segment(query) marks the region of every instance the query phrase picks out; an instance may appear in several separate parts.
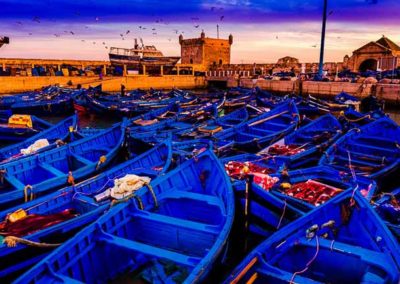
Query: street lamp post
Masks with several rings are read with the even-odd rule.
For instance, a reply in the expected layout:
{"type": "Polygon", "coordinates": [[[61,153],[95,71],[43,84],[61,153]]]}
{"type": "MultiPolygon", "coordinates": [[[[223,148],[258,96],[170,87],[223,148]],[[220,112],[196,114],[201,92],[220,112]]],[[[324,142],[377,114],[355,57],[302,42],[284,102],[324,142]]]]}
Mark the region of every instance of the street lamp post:
{"type": "Polygon", "coordinates": [[[319,79],[322,79],[323,73],[323,67],[324,55],[325,37],[326,26],[327,14],[327,10],[328,0],[324,0],[323,15],[322,29],[321,38],[320,53],[319,66],[318,75],[319,79]]]}

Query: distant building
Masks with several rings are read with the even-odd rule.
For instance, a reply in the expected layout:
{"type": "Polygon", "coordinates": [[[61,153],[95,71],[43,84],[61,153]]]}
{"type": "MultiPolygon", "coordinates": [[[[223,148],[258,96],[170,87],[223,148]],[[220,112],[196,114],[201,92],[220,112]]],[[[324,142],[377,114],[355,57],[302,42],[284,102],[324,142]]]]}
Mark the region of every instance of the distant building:
{"type": "Polygon", "coordinates": [[[231,52],[231,46],[233,42],[233,36],[230,34],[228,39],[218,39],[205,37],[205,33],[202,31],[200,38],[188,39],[183,39],[182,35],[179,36],[179,42],[181,46],[181,64],[195,64],[202,65],[206,69],[212,66],[222,65],[226,64],[230,64],[231,52]]]}
{"type": "Polygon", "coordinates": [[[286,57],[281,58],[277,61],[277,65],[283,67],[292,67],[296,66],[296,68],[299,64],[299,60],[296,58],[288,56],[284,56],[286,57]]]}
{"type": "Polygon", "coordinates": [[[370,42],[365,45],[354,51],[351,57],[346,55],[344,58],[344,67],[349,69],[355,72],[363,72],[369,70],[374,70],[372,71],[381,70],[390,70],[394,68],[400,67],[400,47],[395,43],[388,38],[383,35],[379,40],[370,42]]]}

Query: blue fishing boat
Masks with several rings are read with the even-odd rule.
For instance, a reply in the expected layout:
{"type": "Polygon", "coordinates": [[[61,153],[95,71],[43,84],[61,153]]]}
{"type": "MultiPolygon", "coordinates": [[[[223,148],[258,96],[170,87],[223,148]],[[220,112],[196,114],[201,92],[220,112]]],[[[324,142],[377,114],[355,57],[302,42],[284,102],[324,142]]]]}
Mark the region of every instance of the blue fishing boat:
{"type": "Polygon", "coordinates": [[[257,153],[266,159],[263,160],[274,169],[278,169],[283,167],[288,168],[296,168],[313,165],[317,163],[323,151],[342,135],[341,125],[335,117],[330,114],[326,114],[289,134],[282,139],[276,142],[270,146],[257,153]]]}
{"type": "Polygon", "coordinates": [[[230,162],[250,162],[269,169],[269,173],[285,169],[293,169],[308,166],[313,166],[317,164],[323,151],[341,135],[341,125],[334,116],[327,114],[311,122],[289,134],[282,139],[262,150],[256,154],[241,154],[229,157],[222,158],[222,162],[226,164],[230,162]]]}
{"type": "Polygon", "coordinates": [[[386,193],[382,193],[380,198],[373,204],[375,209],[380,217],[383,219],[388,227],[393,233],[397,238],[400,242],[400,187],[390,192],[386,193]]]}
{"type": "Polygon", "coordinates": [[[19,143],[13,144],[0,149],[0,163],[8,162],[11,160],[17,159],[46,150],[54,148],[62,142],[67,142],[67,137],[71,140],[73,133],[77,127],[77,116],[75,115],[70,117],[69,117],[54,125],[19,143]],[[43,143],[38,143],[38,141],[43,141],[43,143]]]}
{"type": "Polygon", "coordinates": [[[53,149],[31,156],[4,164],[0,165],[1,180],[0,181],[0,211],[22,203],[31,200],[35,197],[42,196],[57,188],[67,184],[73,184],[78,180],[97,172],[106,166],[117,154],[124,140],[125,128],[124,122],[96,135],[84,138],[58,148],[53,149]]]}
{"type": "Polygon", "coordinates": [[[22,115],[14,114],[9,117],[7,123],[0,123],[0,140],[3,142],[19,142],[25,140],[30,137],[37,134],[46,129],[51,128],[52,124],[35,116],[31,115],[22,115]]]}
{"type": "Polygon", "coordinates": [[[351,108],[350,108],[345,111],[340,113],[338,118],[340,122],[343,126],[344,130],[348,130],[354,128],[358,128],[364,125],[376,120],[387,116],[384,112],[380,110],[372,111],[366,113],[362,113],[355,110],[351,108]]]}
{"type": "Polygon", "coordinates": [[[344,191],[359,191],[369,202],[372,198],[377,190],[377,184],[372,180],[363,176],[354,177],[349,173],[337,170],[333,168],[329,167],[316,166],[316,167],[307,168],[289,171],[283,171],[274,175],[278,178],[278,181],[271,185],[270,192],[282,200],[286,200],[290,204],[303,212],[307,212],[323,204],[332,198],[344,191]]]}
{"type": "Polygon", "coordinates": [[[380,179],[394,172],[397,168],[400,162],[400,147],[398,143],[400,140],[400,129],[396,122],[387,117],[385,117],[350,131],[339,139],[328,149],[319,162],[320,165],[329,165],[341,170],[352,172],[358,175],[363,175],[375,179],[380,179]]]}
{"type": "Polygon", "coordinates": [[[166,139],[172,135],[175,137],[178,133],[188,129],[192,129],[207,122],[206,121],[218,119],[218,108],[220,105],[214,103],[212,104],[208,103],[200,106],[196,105],[188,107],[181,107],[176,117],[172,119],[160,121],[154,124],[148,126],[138,127],[139,126],[129,128],[130,132],[130,141],[139,140],[143,141],[146,143],[156,144],[166,139]]]}
{"type": "Polygon", "coordinates": [[[190,283],[203,281],[223,252],[231,228],[234,215],[234,201],[232,188],[222,166],[211,151],[207,151],[186,162],[176,169],[154,180],[150,184],[125,197],[123,202],[112,207],[109,212],[57,249],[18,279],[14,283],[47,283],[57,281],[84,283],[119,281],[123,282],[135,280],[153,283],[190,283]]]}
{"type": "Polygon", "coordinates": [[[243,181],[237,181],[233,183],[233,188],[235,193],[236,205],[237,211],[242,212],[238,217],[237,213],[236,218],[240,217],[247,223],[245,230],[249,230],[245,234],[252,234],[252,239],[258,241],[263,240],[290,223],[304,215],[304,213],[289,204],[284,200],[278,198],[254,182],[250,184],[243,181]]]}
{"type": "Polygon", "coordinates": [[[24,101],[15,102],[10,108],[14,114],[23,114],[27,113],[29,114],[41,116],[52,115],[52,116],[59,115],[63,115],[68,114],[73,112],[73,108],[72,97],[77,95],[84,90],[72,90],[55,87],[55,89],[44,93],[38,98],[34,100],[24,101]]]}
{"type": "Polygon", "coordinates": [[[112,201],[110,198],[102,199],[97,201],[95,197],[113,187],[115,180],[127,175],[135,175],[148,177],[152,179],[165,172],[169,169],[171,161],[171,150],[170,143],[163,143],[142,154],[94,177],[73,186],[67,187],[43,197],[4,211],[0,212],[0,227],[0,237],[4,238],[0,248],[0,259],[2,259],[0,267],[0,282],[10,282],[43,258],[55,247],[54,243],[64,242],[74,235],[79,229],[96,220],[109,209],[112,201]],[[9,247],[13,241],[19,245],[9,247]]]}
{"type": "Polygon", "coordinates": [[[277,107],[270,111],[250,120],[244,124],[225,130],[214,135],[216,145],[220,152],[230,148],[235,148],[248,151],[253,153],[259,151],[267,146],[280,139],[295,129],[299,121],[299,114],[294,102],[290,101],[277,107]]]}
{"type": "Polygon", "coordinates": [[[241,125],[249,119],[249,112],[246,107],[235,110],[230,113],[223,116],[212,119],[200,124],[201,125],[196,125],[177,132],[175,136],[177,140],[182,139],[200,139],[213,136],[214,134],[224,130],[231,127],[241,125]]]}
{"type": "Polygon", "coordinates": [[[360,103],[360,100],[357,98],[343,91],[342,92],[335,96],[334,99],[335,102],[340,104],[344,104],[351,105],[356,103],[360,103]]]}
{"type": "Polygon", "coordinates": [[[249,254],[229,276],[225,283],[382,283],[400,283],[400,254],[396,241],[366,200],[356,192],[349,191],[339,195],[322,206],[283,228],[266,240],[249,254]]]}

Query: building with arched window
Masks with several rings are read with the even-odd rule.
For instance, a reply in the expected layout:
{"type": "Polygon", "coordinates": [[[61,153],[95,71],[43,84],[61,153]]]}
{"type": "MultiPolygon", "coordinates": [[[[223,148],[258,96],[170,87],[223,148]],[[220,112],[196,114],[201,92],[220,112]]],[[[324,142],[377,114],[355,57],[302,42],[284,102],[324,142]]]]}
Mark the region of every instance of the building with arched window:
{"type": "Polygon", "coordinates": [[[382,70],[391,70],[400,67],[400,47],[390,39],[384,36],[382,36],[379,40],[370,42],[365,45],[354,51],[351,57],[345,56],[344,61],[344,67],[353,71],[358,72],[364,72],[369,70],[373,71],[382,70]]]}

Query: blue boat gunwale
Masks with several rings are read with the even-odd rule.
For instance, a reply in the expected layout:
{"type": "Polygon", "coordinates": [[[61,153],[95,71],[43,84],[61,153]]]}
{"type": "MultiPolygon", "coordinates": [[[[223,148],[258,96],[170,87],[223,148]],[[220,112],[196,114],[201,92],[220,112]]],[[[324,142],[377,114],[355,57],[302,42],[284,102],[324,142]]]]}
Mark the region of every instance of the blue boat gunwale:
{"type": "MultiPolygon", "coordinates": [[[[4,147],[0,149],[0,156],[4,153],[9,153],[9,151],[17,148],[21,149],[25,147],[29,146],[39,139],[45,139],[46,135],[52,132],[56,129],[60,129],[61,128],[68,123],[71,122],[70,126],[74,129],[76,129],[77,128],[78,118],[76,114],[73,114],[75,115],[66,118],[51,127],[47,129],[42,131],[36,135],[32,136],[25,140],[20,142],[21,143],[14,144],[4,147]]],[[[69,134],[70,134],[68,130],[63,136],[58,139],[64,140],[69,134]]],[[[36,152],[30,155],[24,155],[23,158],[30,156],[39,152],[36,152]]],[[[0,164],[2,163],[1,161],[0,164]]]]}
{"type": "MultiPolygon", "coordinates": [[[[375,181],[366,177],[360,176],[353,180],[352,176],[348,173],[342,172],[334,168],[327,166],[316,166],[309,168],[292,170],[288,172],[288,176],[292,185],[296,183],[303,182],[315,178],[322,178],[336,183],[340,183],[345,186],[343,192],[356,190],[357,191],[369,189],[368,194],[364,198],[369,201],[372,199],[377,189],[377,185],[375,181]],[[359,188],[360,184],[365,186],[368,185],[368,188],[359,188]],[[340,181],[336,177],[337,175],[341,176],[340,181]]],[[[315,206],[305,201],[288,195],[280,191],[279,186],[282,181],[280,180],[270,189],[271,193],[281,199],[289,200],[290,203],[302,211],[307,212],[312,210],[321,206],[315,206]]],[[[280,177],[281,175],[273,174],[271,175],[280,177]]]]}
{"type": "MultiPolygon", "coordinates": [[[[24,236],[23,238],[28,240],[41,242],[41,238],[48,236],[50,234],[67,232],[76,229],[76,228],[93,221],[106,212],[110,205],[109,201],[97,203],[93,200],[90,204],[87,199],[81,200],[80,195],[94,194],[91,184],[97,185],[97,181],[103,179],[108,179],[104,186],[112,179],[118,178],[115,174],[127,168],[129,174],[141,175],[145,169],[144,176],[147,173],[145,168],[138,168],[130,169],[134,163],[141,163],[142,159],[152,156],[157,155],[159,151],[166,151],[167,155],[160,160],[166,161],[161,170],[153,174],[160,175],[166,174],[171,164],[172,152],[171,144],[167,141],[157,145],[151,149],[129,160],[93,177],[78,183],[73,186],[69,186],[47,195],[15,207],[0,212],[0,220],[5,219],[7,215],[18,210],[22,209],[28,214],[48,214],[58,208],[62,208],[67,204],[76,200],[78,201],[78,206],[84,204],[86,207],[90,205],[91,209],[83,209],[84,212],[73,218],[32,233],[24,236]],[[89,189],[92,192],[84,192],[89,189]]],[[[0,252],[0,257],[4,257],[25,248],[25,245],[20,245],[12,248],[8,247],[4,244],[0,244],[0,248],[4,248],[0,252]]],[[[24,269],[24,265],[28,265],[30,260],[26,260],[24,263],[16,265],[14,268],[6,268],[0,271],[0,279],[8,275],[13,270],[24,269]]],[[[150,161],[154,164],[154,158],[150,161]]]]}
{"type": "MultiPolygon", "coordinates": [[[[226,242],[233,223],[234,213],[234,196],[231,183],[229,179],[225,173],[224,169],[212,151],[207,150],[197,156],[197,158],[184,162],[179,168],[175,168],[166,175],[161,176],[150,182],[152,187],[167,180],[175,174],[180,172],[183,167],[190,167],[192,163],[196,163],[196,159],[208,158],[210,159],[221,174],[221,180],[225,185],[224,191],[226,199],[224,203],[225,209],[225,218],[224,223],[214,243],[203,258],[197,263],[184,283],[190,283],[198,281],[204,277],[204,273],[210,269],[209,264],[215,261],[220,254],[226,242]]],[[[34,271],[41,271],[43,264],[48,269],[51,274],[58,278],[66,280],[73,280],[66,276],[61,277],[53,273],[51,266],[50,260],[52,256],[61,255],[67,252],[69,246],[79,244],[81,239],[85,239],[99,228],[101,229],[101,224],[105,224],[108,220],[129,206],[134,206],[138,211],[139,209],[134,199],[131,199],[127,202],[117,204],[110,209],[107,214],[103,215],[94,223],[88,226],[74,237],[64,243],[64,245],[57,248],[48,256],[42,260],[30,270],[17,279],[16,283],[23,281],[24,277],[32,277],[36,272],[34,271]]],[[[153,198],[149,196],[149,191],[147,187],[143,187],[134,194],[144,200],[143,197],[147,196],[146,202],[155,204],[153,198]]],[[[94,245],[91,242],[90,246],[94,245]]]]}
{"type": "MultiPolygon", "coordinates": [[[[288,236],[302,228],[308,228],[307,224],[310,223],[310,216],[316,215],[317,210],[313,210],[283,228],[278,232],[269,237],[244,258],[240,264],[232,271],[224,283],[232,283],[231,280],[240,280],[242,276],[248,273],[252,267],[259,259],[263,260],[264,258],[263,253],[270,247],[284,244],[287,240],[282,241],[282,236],[288,236]]],[[[396,240],[375,211],[370,206],[369,202],[358,192],[345,191],[339,194],[322,205],[324,207],[330,206],[332,204],[341,204],[345,199],[352,198],[358,206],[365,208],[368,212],[374,216],[375,226],[385,233],[385,241],[389,248],[385,246],[380,252],[382,254],[390,253],[389,259],[393,261],[393,265],[397,266],[400,272],[400,255],[397,248],[396,240]]],[[[278,272],[280,277],[289,277],[286,281],[294,274],[280,269],[276,268],[275,276],[278,277],[278,272]]],[[[380,265],[379,260],[376,260],[375,265],[380,265]]],[[[301,273],[297,277],[303,281],[301,273]]],[[[400,279],[400,275],[398,272],[397,277],[398,282],[400,279]]],[[[264,265],[272,266],[263,261],[264,265]]],[[[320,238],[322,242],[325,239],[320,238]]],[[[354,247],[355,251],[358,247],[354,247]]]]}
{"type": "MultiPolygon", "coordinates": [[[[354,137],[362,137],[364,133],[368,131],[369,129],[374,127],[382,123],[387,123],[392,126],[397,128],[397,130],[400,134],[400,128],[397,123],[392,120],[388,117],[383,117],[367,124],[359,128],[353,128],[340,138],[326,150],[324,154],[319,161],[318,165],[329,165],[335,155],[334,154],[336,145],[345,144],[352,141],[354,137]]],[[[391,172],[397,168],[400,164],[400,158],[397,158],[397,160],[385,167],[368,175],[369,178],[376,179],[386,174],[391,172]]],[[[374,146],[378,149],[385,149],[385,148],[374,146]]],[[[392,141],[395,143],[400,143],[397,141],[392,141]]],[[[398,148],[397,151],[400,152],[400,148],[398,148]]],[[[383,137],[379,137],[379,139],[383,139],[383,137]]]]}

